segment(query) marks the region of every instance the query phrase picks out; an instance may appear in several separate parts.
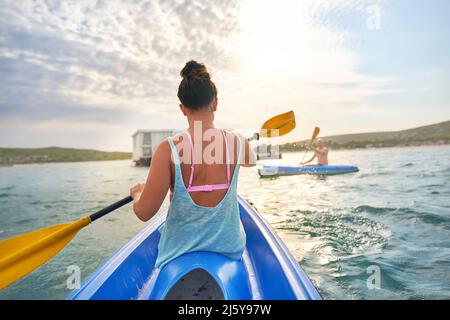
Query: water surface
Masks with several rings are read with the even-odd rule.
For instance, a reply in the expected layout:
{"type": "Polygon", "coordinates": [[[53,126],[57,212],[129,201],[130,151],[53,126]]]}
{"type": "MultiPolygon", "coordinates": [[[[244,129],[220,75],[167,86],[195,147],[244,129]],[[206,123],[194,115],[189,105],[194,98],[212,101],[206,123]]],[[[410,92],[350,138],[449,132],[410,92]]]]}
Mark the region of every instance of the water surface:
{"type": "MultiPolygon", "coordinates": [[[[255,168],[241,168],[239,193],[254,205],[284,241],[326,299],[450,299],[450,146],[334,151],[329,155],[333,164],[357,164],[361,172],[330,177],[296,176],[260,179],[255,168]],[[380,269],[381,288],[369,290],[367,286],[368,270],[372,265],[380,269]]],[[[0,239],[54,224],[74,220],[108,205],[127,195],[130,185],[145,180],[147,169],[132,167],[129,161],[37,164],[0,168],[0,239]]],[[[20,281],[0,292],[0,299],[62,299],[69,294],[66,284],[68,267],[72,265],[80,266],[84,279],[144,226],[133,214],[130,206],[126,206],[82,230],[72,242],[52,260],[20,281]]],[[[285,153],[282,159],[273,163],[287,165],[299,163],[304,154],[285,153]]]]}

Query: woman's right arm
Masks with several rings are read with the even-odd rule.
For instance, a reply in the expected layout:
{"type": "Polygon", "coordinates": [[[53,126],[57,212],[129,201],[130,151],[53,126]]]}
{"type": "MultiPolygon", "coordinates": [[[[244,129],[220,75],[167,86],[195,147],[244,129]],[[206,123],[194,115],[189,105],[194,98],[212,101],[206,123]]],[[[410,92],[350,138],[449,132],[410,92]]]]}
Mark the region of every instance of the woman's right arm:
{"type": "Polygon", "coordinates": [[[171,155],[170,146],[167,140],[163,140],[156,150],[152,158],[149,173],[145,185],[139,185],[131,189],[131,194],[134,200],[133,207],[136,216],[143,221],[147,221],[153,217],[159,210],[165,198],[170,187],[170,181],[171,171],[170,167],[171,159],[171,155]]]}

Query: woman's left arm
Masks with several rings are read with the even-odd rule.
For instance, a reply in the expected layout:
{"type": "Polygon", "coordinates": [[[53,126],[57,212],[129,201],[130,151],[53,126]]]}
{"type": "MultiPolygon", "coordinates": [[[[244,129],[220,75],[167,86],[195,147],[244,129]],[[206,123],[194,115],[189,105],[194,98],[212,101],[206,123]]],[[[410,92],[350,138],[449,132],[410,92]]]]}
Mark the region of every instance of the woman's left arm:
{"type": "Polygon", "coordinates": [[[169,144],[167,140],[163,140],[156,150],[151,160],[151,165],[147,179],[146,184],[139,184],[130,189],[130,193],[133,200],[133,208],[136,215],[141,221],[147,221],[153,217],[159,210],[165,198],[170,187],[170,177],[171,171],[170,169],[171,153],[169,144]]]}

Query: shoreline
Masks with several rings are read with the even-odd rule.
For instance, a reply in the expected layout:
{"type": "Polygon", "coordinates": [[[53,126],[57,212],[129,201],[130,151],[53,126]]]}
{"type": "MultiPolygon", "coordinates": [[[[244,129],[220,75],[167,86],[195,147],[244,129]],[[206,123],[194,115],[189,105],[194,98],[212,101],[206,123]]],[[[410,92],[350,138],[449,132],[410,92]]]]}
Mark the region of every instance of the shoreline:
{"type": "Polygon", "coordinates": [[[130,163],[132,163],[132,159],[123,159],[117,158],[119,159],[99,159],[79,160],[59,161],[49,161],[43,162],[45,161],[38,162],[34,162],[14,163],[0,163],[0,168],[12,167],[14,166],[25,165],[48,164],[69,163],[74,163],[95,162],[101,162],[122,161],[130,161],[130,163]]]}
{"type": "MultiPolygon", "coordinates": [[[[0,168],[5,168],[22,165],[48,164],[67,163],[99,162],[122,161],[130,161],[132,164],[132,158],[127,159],[123,159],[117,158],[119,159],[97,159],[79,160],[57,161],[39,161],[35,162],[15,163],[0,163],[0,168]]],[[[450,143],[446,143],[444,144],[434,144],[412,145],[386,146],[379,147],[353,148],[335,148],[329,147],[330,150],[337,151],[367,150],[387,149],[402,148],[415,148],[438,147],[450,147],[450,143]]],[[[286,150],[280,152],[287,153],[292,153],[303,152],[307,149],[303,149],[301,150],[286,150]]]]}
{"type": "Polygon", "coordinates": [[[59,147],[47,147],[45,148],[0,148],[0,166],[5,166],[23,164],[57,163],[75,162],[98,161],[127,160],[132,160],[132,152],[111,151],[113,152],[88,149],[63,148],[59,147]]]}
{"type": "MultiPolygon", "coordinates": [[[[338,151],[363,150],[370,150],[383,149],[404,148],[416,148],[437,147],[441,147],[450,146],[450,142],[445,143],[422,144],[413,145],[415,144],[407,145],[386,146],[382,146],[376,147],[377,146],[363,147],[355,147],[353,148],[349,147],[335,148],[331,146],[327,148],[334,151],[338,151]]],[[[288,150],[282,150],[282,148],[280,148],[280,152],[287,153],[303,152],[308,150],[310,149],[288,150]]]]}

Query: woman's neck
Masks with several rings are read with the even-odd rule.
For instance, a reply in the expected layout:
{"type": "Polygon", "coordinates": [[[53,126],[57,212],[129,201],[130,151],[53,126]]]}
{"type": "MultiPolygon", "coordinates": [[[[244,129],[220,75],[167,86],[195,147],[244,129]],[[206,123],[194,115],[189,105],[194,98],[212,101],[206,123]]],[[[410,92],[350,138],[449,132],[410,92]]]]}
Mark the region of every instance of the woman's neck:
{"type": "Polygon", "coordinates": [[[189,130],[194,130],[194,124],[197,123],[196,126],[197,127],[199,126],[199,122],[201,123],[201,127],[203,131],[209,129],[214,128],[214,124],[213,123],[214,117],[212,112],[208,111],[198,111],[188,116],[189,130]]]}

